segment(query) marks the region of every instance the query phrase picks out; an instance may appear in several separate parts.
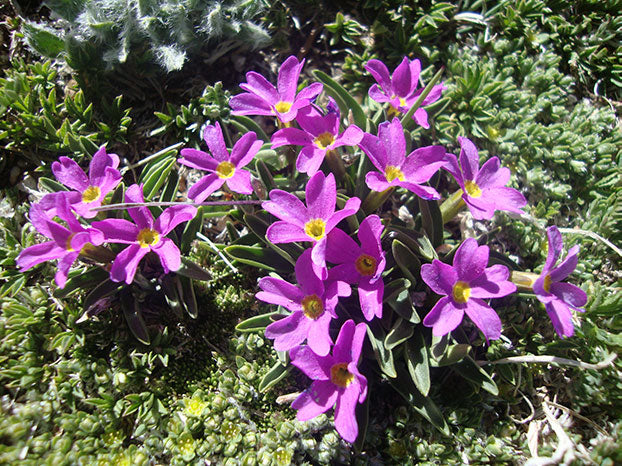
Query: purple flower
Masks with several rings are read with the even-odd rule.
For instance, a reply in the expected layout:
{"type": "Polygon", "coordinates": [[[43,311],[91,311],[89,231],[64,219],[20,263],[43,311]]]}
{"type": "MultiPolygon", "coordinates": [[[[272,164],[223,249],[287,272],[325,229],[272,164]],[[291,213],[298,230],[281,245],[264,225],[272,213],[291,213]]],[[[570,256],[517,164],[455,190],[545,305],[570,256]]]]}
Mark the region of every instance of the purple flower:
{"type": "Polygon", "coordinates": [[[296,162],[297,171],[313,176],[318,170],[327,152],[342,146],[356,146],[363,137],[363,131],[355,125],[350,125],[343,133],[339,134],[340,114],[336,104],[331,104],[331,108],[336,109],[323,116],[318,109],[311,105],[299,111],[296,119],[301,129],[293,128],[284,128],[274,133],[271,139],[273,148],[289,145],[303,145],[296,162]]]}
{"type": "Polygon", "coordinates": [[[269,325],[265,331],[266,338],[274,339],[274,347],[279,351],[287,351],[302,343],[306,339],[309,346],[316,354],[324,356],[329,353],[332,342],[329,333],[329,326],[332,319],[337,317],[335,310],[339,296],[350,296],[350,288],[346,283],[335,281],[327,283],[318,278],[313,269],[311,258],[311,250],[307,249],[299,258],[296,263],[295,270],[298,287],[278,278],[266,277],[259,280],[259,287],[263,290],[256,294],[257,299],[270,303],[280,305],[292,311],[290,315],[269,325]]]}
{"type": "Polygon", "coordinates": [[[496,312],[482,299],[503,297],[514,292],[517,286],[507,280],[510,274],[508,268],[502,265],[494,265],[487,268],[490,249],[486,246],[478,246],[476,239],[470,238],[462,243],[455,254],[452,266],[435,259],[431,264],[424,264],[421,269],[421,278],[436,294],[447,295],[441,298],[423,320],[424,325],[433,328],[433,335],[442,336],[454,330],[461,322],[465,312],[475,324],[484,334],[487,340],[499,338],[501,333],[501,321],[496,312]]]}
{"type": "MultiPolygon", "coordinates": [[[[275,244],[302,241],[309,241],[313,242],[311,257],[318,273],[325,268],[325,253],[327,241],[327,236],[340,221],[357,212],[360,206],[360,200],[355,197],[349,198],[342,210],[335,212],[336,198],[336,183],[333,173],[326,176],[319,170],[308,182],[305,193],[308,206],[306,206],[294,195],[285,191],[276,189],[270,192],[270,201],[263,202],[262,207],[267,211],[281,220],[274,223],[268,228],[266,235],[268,240],[275,244]]],[[[322,278],[326,278],[325,270],[322,274],[322,278]]]]}
{"type": "Polygon", "coordinates": [[[412,192],[423,199],[439,199],[441,195],[433,188],[421,184],[426,182],[442,167],[446,165],[445,156],[445,149],[441,146],[427,146],[415,150],[406,157],[406,143],[402,126],[399,119],[395,118],[390,122],[384,122],[378,126],[378,138],[366,132],[360,144],[361,148],[367,155],[379,172],[368,172],[366,176],[366,182],[369,188],[374,191],[381,192],[392,187],[400,186],[412,192]]]}
{"type": "Polygon", "coordinates": [[[533,285],[533,289],[538,299],[543,303],[557,333],[561,338],[573,336],[574,332],[571,309],[584,313],[583,307],[587,301],[587,295],[583,290],[572,284],[560,282],[571,274],[577,266],[579,246],[575,245],[569,250],[565,259],[559,266],[555,267],[563,248],[563,242],[561,234],[556,226],[552,226],[547,229],[548,241],[548,255],[542,272],[533,285]]]}
{"type": "Polygon", "coordinates": [[[520,192],[513,188],[505,187],[510,178],[510,169],[500,166],[500,160],[495,156],[485,162],[480,169],[478,152],[474,144],[468,139],[464,137],[458,137],[461,148],[459,160],[452,154],[446,154],[449,165],[445,168],[452,174],[463,191],[462,197],[475,219],[479,220],[492,218],[496,210],[503,210],[522,214],[521,208],[526,205],[526,200],[520,192]]]}
{"type": "MultiPolygon", "coordinates": [[[[196,208],[188,205],[179,205],[165,209],[155,222],[150,210],[146,207],[136,207],[128,208],[128,213],[135,223],[122,219],[110,219],[94,222],[92,225],[103,233],[106,241],[114,243],[130,244],[131,245],[119,253],[113,263],[110,272],[110,276],[113,281],[119,282],[124,281],[129,284],[133,281],[140,260],[151,251],[158,255],[165,272],[178,270],[181,264],[180,251],[171,239],[164,237],[180,223],[191,220],[196,215],[196,208]]],[[[134,184],[125,191],[125,203],[145,203],[141,186],[134,184]]]]}
{"type": "Polygon", "coordinates": [[[361,246],[357,245],[355,241],[341,230],[335,228],[328,236],[328,243],[326,253],[327,261],[339,264],[329,270],[329,279],[338,279],[353,284],[358,284],[359,300],[363,314],[368,321],[372,320],[376,315],[379,319],[382,315],[382,307],[384,284],[381,276],[386,264],[384,252],[381,247],[380,238],[384,228],[379,217],[375,215],[370,215],[362,221],[359,228],[358,235],[361,246]]]}
{"type": "Polygon", "coordinates": [[[98,245],[102,244],[104,240],[103,234],[99,231],[92,228],[84,228],[71,212],[67,198],[69,193],[58,193],[54,196],[46,196],[47,200],[42,204],[34,204],[30,210],[30,219],[37,231],[53,240],[47,242],[31,246],[21,251],[16,262],[22,272],[44,261],[59,259],[58,270],[55,275],[55,281],[61,289],[65,286],[69,269],[85,246],[89,244],[98,245]],[[67,228],[49,218],[49,211],[53,211],[53,215],[66,222],[67,228]],[[54,202],[54,208],[47,204],[54,202]]]}
{"type": "Polygon", "coordinates": [[[210,125],[206,126],[203,135],[212,156],[202,151],[186,148],[181,151],[182,158],[177,160],[182,164],[194,168],[210,172],[191,187],[188,194],[189,198],[200,203],[226,183],[232,191],[242,194],[249,194],[253,192],[250,173],[246,170],[240,169],[250,162],[262,146],[262,141],[258,141],[254,132],[245,133],[235,144],[230,155],[227,149],[220,125],[217,121],[215,126],[210,125]]]}
{"type": "Polygon", "coordinates": [[[93,218],[98,214],[90,208],[100,207],[106,195],[118,185],[122,177],[117,168],[119,164],[119,157],[115,154],[107,154],[103,145],[94,155],[90,163],[88,177],[76,162],[66,157],[60,157],[58,162],[52,163],[52,171],[59,182],[74,190],[68,197],[71,207],[80,215],[86,218],[93,218]]]}
{"type": "Polygon", "coordinates": [[[362,323],[355,325],[351,319],[343,324],[331,355],[321,356],[316,354],[307,346],[296,347],[290,351],[291,362],[313,380],[311,386],[300,395],[292,404],[292,408],[298,410],[297,419],[301,421],[307,421],[323,413],[335,405],[335,426],[337,431],[344,440],[353,443],[358,435],[358,427],[355,412],[357,403],[362,403],[367,395],[367,379],[359,372],[357,367],[366,332],[366,324],[362,323]]]}
{"type": "Polygon", "coordinates": [[[322,91],[323,87],[322,83],[313,83],[296,94],[298,79],[305,60],[299,62],[295,56],[290,56],[283,63],[278,74],[278,90],[261,75],[253,71],[246,73],[247,83],[240,84],[241,88],[247,92],[231,97],[230,104],[234,115],[276,115],[281,122],[286,123],[296,118],[298,110],[310,105],[312,100],[322,91]]]}
{"type": "MultiPolygon", "coordinates": [[[[386,102],[390,103],[389,116],[396,116],[401,113],[407,113],[425,88],[418,88],[421,69],[420,61],[416,59],[410,61],[405,57],[390,77],[388,67],[381,61],[376,59],[369,60],[364,68],[374,77],[378,84],[374,84],[369,90],[369,97],[380,103],[386,102]]],[[[437,101],[445,88],[442,83],[434,86],[430,92],[413,115],[415,122],[424,128],[429,129],[428,114],[422,107],[437,101]]]]}

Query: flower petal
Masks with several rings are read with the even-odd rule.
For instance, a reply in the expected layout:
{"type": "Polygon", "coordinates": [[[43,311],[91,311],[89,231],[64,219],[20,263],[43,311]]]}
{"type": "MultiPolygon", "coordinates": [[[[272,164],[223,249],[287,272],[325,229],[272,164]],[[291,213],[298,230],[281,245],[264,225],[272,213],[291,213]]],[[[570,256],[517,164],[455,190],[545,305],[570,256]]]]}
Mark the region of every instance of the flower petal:
{"type": "Polygon", "coordinates": [[[414,150],[405,160],[402,169],[406,181],[420,184],[427,181],[441,168],[448,164],[445,158],[445,149],[441,146],[426,146],[414,150]]]}
{"type": "Polygon", "coordinates": [[[552,282],[558,282],[563,280],[569,276],[575,269],[577,265],[578,261],[579,246],[575,245],[569,250],[567,255],[565,259],[560,263],[560,265],[550,270],[550,274],[552,282]]]}
{"type": "Polygon", "coordinates": [[[400,121],[398,118],[394,118],[391,122],[384,122],[379,125],[378,130],[378,136],[383,146],[385,147],[387,156],[386,161],[386,165],[390,165],[399,168],[401,168],[405,160],[406,150],[406,143],[402,126],[400,121]]]}
{"type": "Polygon", "coordinates": [[[171,271],[177,271],[181,265],[181,254],[179,249],[171,239],[167,238],[162,238],[156,246],[150,249],[160,257],[160,261],[165,273],[169,273],[171,271]]]}
{"type": "Polygon", "coordinates": [[[330,114],[325,117],[315,106],[310,105],[299,111],[296,117],[296,120],[302,130],[309,135],[311,140],[324,132],[330,132],[336,134],[332,131],[336,118],[336,114],[330,114]]]}
{"type": "Polygon", "coordinates": [[[307,184],[305,191],[309,217],[327,220],[335,211],[336,197],[336,183],[334,175],[331,173],[326,177],[322,172],[318,172],[311,177],[307,184]]]}
{"type": "Polygon", "coordinates": [[[73,264],[79,255],[79,251],[77,251],[68,253],[58,261],[58,269],[55,275],[55,281],[60,288],[64,288],[67,280],[67,276],[72,264],[73,264]]]}
{"type": "Polygon", "coordinates": [[[352,215],[356,214],[360,207],[361,202],[359,198],[353,197],[347,200],[345,204],[343,209],[336,212],[331,215],[326,222],[326,232],[330,232],[336,225],[344,219],[352,215]]]}
{"type": "Polygon", "coordinates": [[[306,249],[296,262],[295,267],[295,273],[297,282],[300,286],[303,295],[307,296],[314,294],[323,299],[325,289],[324,288],[323,282],[315,273],[313,269],[311,256],[312,254],[312,249],[306,249]]]}
{"type": "Polygon", "coordinates": [[[211,173],[199,179],[199,181],[192,185],[188,192],[188,197],[197,203],[203,202],[209,196],[222,187],[225,182],[225,179],[221,178],[215,173],[211,173]]]}
{"type": "Polygon", "coordinates": [[[385,64],[381,60],[373,59],[368,61],[364,67],[374,78],[387,95],[392,93],[391,77],[390,76],[389,71],[385,64]]]}
{"type": "Polygon", "coordinates": [[[235,192],[241,194],[249,195],[253,193],[253,188],[251,182],[251,175],[249,171],[242,169],[236,169],[234,175],[230,178],[226,179],[226,183],[230,190],[235,192]]]}
{"type": "Polygon", "coordinates": [[[375,172],[367,172],[365,179],[366,184],[372,191],[381,192],[392,187],[392,183],[387,182],[386,177],[383,173],[375,172]]]}
{"type": "Polygon", "coordinates": [[[499,264],[497,264],[485,269],[481,275],[468,283],[471,289],[470,297],[477,298],[497,298],[506,296],[516,291],[516,285],[508,280],[510,273],[508,268],[499,264]]]}
{"type": "Polygon", "coordinates": [[[380,243],[381,236],[384,230],[384,226],[379,216],[377,215],[368,215],[360,224],[358,232],[358,237],[361,244],[361,248],[367,253],[373,253],[380,254],[382,250],[380,243]]]}
{"type": "Polygon", "coordinates": [[[298,287],[283,280],[271,277],[264,277],[259,280],[258,284],[262,291],[261,291],[256,294],[256,298],[262,301],[273,304],[280,305],[292,311],[302,310],[300,304],[305,295],[302,292],[298,287]]]}
{"type": "Polygon", "coordinates": [[[189,221],[195,217],[197,210],[195,207],[187,205],[177,205],[165,209],[155,222],[154,229],[162,235],[166,235],[178,225],[181,223],[189,221]]]}
{"type": "Polygon", "coordinates": [[[262,75],[253,71],[251,71],[246,74],[247,83],[240,84],[241,88],[251,93],[256,95],[269,104],[272,105],[279,101],[279,95],[275,87],[262,75]]]}
{"type": "Polygon", "coordinates": [[[434,259],[432,263],[422,265],[421,270],[421,278],[436,294],[452,296],[453,291],[453,287],[458,280],[458,276],[455,268],[436,259],[434,259]]]}
{"type": "Polygon", "coordinates": [[[318,171],[325,157],[326,151],[325,149],[320,149],[314,145],[308,145],[310,146],[303,147],[298,156],[296,163],[296,168],[299,172],[308,174],[308,176],[313,177],[318,171]]]}
{"type": "Polygon", "coordinates": [[[321,93],[323,89],[323,83],[315,82],[304,88],[299,92],[295,99],[295,102],[300,99],[304,100],[311,101],[317,97],[321,93]]]}
{"type": "Polygon", "coordinates": [[[181,149],[182,158],[176,160],[181,164],[200,170],[207,171],[215,171],[219,163],[211,156],[207,153],[199,150],[189,148],[181,149]]]}
{"type": "Polygon", "coordinates": [[[358,381],[353,381],[346,389],[341,392],[337,399],[336,404],[334,420],[336,429],[342,438],[350,443],[354,443],[358,436],[358,426],[356,418],[356,406],[360,392],[358,381]]]}
{"type": "Polygon", "coordinates": [[[296,92],[300,73],[305,61],[304,58],[300,63],[296,57],[292,55],[286,59],[279,69],[278,78],[278,93],[280,97],[279,100],[287,102],[293,102],[296,92]]]}
{"type": "Polygon", "coordinates": [[[548,252],[547,257],[542,273],[543,275],[549,272],[552,267],[556,264],[563,249],[563,241],[561,233],[557,227],[554,225],[548,228],[547,227],[548,247],[548,252]]]}
{"type": "Polygon", "coordinates": [[[517,213],[522,213],[522,209],[527,203],[525,197],[517,189],[506,187],[502,187],[500,188],[488,188],[482,189],[482,197],[494,201],[495,209],[517,213]]]}
{"type": "Polygon", "coordinates": [[[217,121],[214,125],[207,125],[204,130],[203,137],[208,146],[211,153],[215,160],[219,162],[229,161],[230,155],[225,143],[224,138],[220,125],[217,121]]]}
{"type": "Polygon", "coordinates": [[[476,177],[479,170],[479,156],[476,148],[472,141],[465,137],[457,137],[461,147],[460,156],[459,157],[463,175],[465,180],[475,180],[476,177]]]}
{"type": "Polygon", "coordinates": [[[382,318],[383,303],[384,283],[382,279],[377,280],[372,284],[367,276],[359,282],[358,292],[359,294],[359,300],[362,312],[366,320],[370,321],[375,317],[382,318]]]}
{"type": "Polygon", "coordinates": [[[387,164],[387,156],[386,149],[378,137],[365,132],[363,138],[360,143],[359,146],[365,153],[376,168],[383,173],[387,164]]]}
{"type": "Polygon", "coordinates": [[[263,141],[257,140],[256,133],[252,132],[245,133],[234,145],[229,161],[237,168],[241,168],[247,165],[252,160],[263,144],[263,141]]]}
{"type": "Polygon", "coordinates": [[[483,333],[487,341],[498,339],[501,334],[502,323],[497,313],[481,299],[476,298],[468,299],[468,302],[464,311],[475,324],[483,333]]]}
{"type": "Polygon", "coordinates": [[[80,166],[73,160],[63,156],[58,161],[53,163],[51,168],[54,175],[59,182],[72,189],[82,192],[87,189],[89,185],[89,181],[86,175],[80,166]]]}
{"type": "Polygon", "coordinates": [[[408,58],[404,57],[402,61],[393,72],[391,80],[393,91],[397,96],[404,97],[408,96],[412,90],[412,80],[410,62],[408,58]]]}
{"type": "Polygon", "coordinates": [[[312,137],[306,132],[297,128],[284,128],[277,131],[272,135],[271,140],[272,148],[281,147],[287,145],[298,145],[302,146],[311,145],[313,141],[312,137]]]}
{"type": "Polygon", "coordinates": [[[137,244],[132,244],[119,253],[113,262],[110,271],[110,277],[112,281],[119,282],[125,281],[128,284],[132,283],[134,277],[139,263],[144,256],[150,251],[150,248],[143,248],[137,244]]]}
{"type": "Polygon", "coordinates": [[[404,181],[399,181],[395,180],[394,183],[412,192],[418,196],[425,200],[435,200],[440,199],[440,195],[433,187],[420,184],[412,183],[404,181]]]}
{"type": "Polygon", "coordinates": [[[331,408],[335,403],[337,399],[338,393],[334,384],[329,381],[319,380],[313,382],[311,386],[300,395],[291,405],[292,408],[298,410],[296,417],[298,421],[307,421],[316,417],[331,408]]]}
{"type": "Polygon", "coordinates": [[[303,342],[307,337],[308,329],[310,320],[301,312],[297,311],[286,317],[268,325],[265,330],[265,336],[270,339],[274,339],[274,348],[278,351],[288,351],[303,342]]]}
{"type": "Polygon", "coordinates": [[[270,201],[262,202],[262,208],[279,219],[298,226],[303,229],[305,224],[310,217],[307,212],[307,208],[298,197],[288,192],[278,189],[270,190],[270,201]]]}
{"type": "Polygon", "coordinates": [[[131,244],[137,242],[137,236],[140,230],[136,225],[124,219],[116,219],[112,218],[101,221],[96,221],[92,223],[92,226],[103,233],[106,242],[131,244]]]}
{"type": "Polygon", "coordinates": [[[339,264],[353,262],[360,256],[360,248],[352,238],[340,229],[334,229],[328,234],[328,238],[326,252],[326,261],[339,264]]]}
{"type": "Polygon", "coordinates": [[[509,169],[505,167],[500,167],[500,162],[498,157],[492,157],[483,164],[479,171],[475,180],[476,184],[481,188],[503,187],[509,182],[511,174],[509,169]]]}
{"type": "Polygon", "coordinates": [[[582,289],[575,285],[568,283],[552,283],[550,288],[551,294],[555,295],[560,300],[578,310],[587,304],[587,295],[582,289]]]}
{"type": "Polygon", "coordinates": [[[270,225],[266,233],[266,236],[269,241],[276,244],[303,241],[309,241],[310,237],[305,233],[303,228],[285,221],[278,221],[270,225]]]}
{"type": "Polygon", "coordinates": [[[356,325],[352,319],[345,321],[341,328],[333,349],[334,364],[343,363],[353,363],[357,366],[366,334],[366,324],[362,323],[356,325]]]}
{"type": "Polygon", "coordinates": [[[423,108],[419,107],[421,108],[416,109],[412,117],[413,120],[420,126],[426,129],[430,129],[430,125],[428,121],[428,115],[427,111],[423,108]]]}
{"type": "Polygon", "coordinates": [[[309,346],[298,346],[289,351],[291,363],[302,371],[306,375],[313,380],[330,380],[330,371],[332,363],[332,357],[322,357],[313,352],[309,346]]]}
{"type": "Polygon", "coordinates": [[[309,324],[307,338],[307,343],[311,350],[319,356],[325,356],[329,354],[332,343],[333,343],[329,333],[329,328],[332,317],[329,312],[325,312],[321,316],[309,324]]]}
{"type": "Polygon", "coordinates": [[[447,334],[454,330],[461,323],[464,316],[464,310],[455,306],[451,300],[447,297],[442,297],[435,305],[425,317],[423,321],[424,326],[431,327],[433,328],[433,335],[438,336],[442,336],[447,334]]]}
{"type": "Polygon", "coordinates": [[[553,299],[553,300],[545,304],[546,310],[557,333],[561,338],[573,336],[574,332],[574,326],[572,322],[572,312],[566,303],[557,299],[553,299]]]}
{"type": "Polygon", "coordinates": [[[489,255],[489,248],[486,246],[478,246],[477,241],[473,238],[468,238],[459,247],[454,257],[453,264],[458,276],[458,280],[469,282],[480,276],[484,271],[488,263],[489,255]]]}
{"type": "Polygon", "coordinates": [[[332,149],[343,146],[355,146],[359,144],[362,140],[364,136],[364,132],[358,126],[354,125],[350,125],[341,135],[336,138],[334,142],[330,147],[332,149]]]}
{"type": "Polygon", "coordinates": [[[94,154],[89,166],[89,175],[90,185],[97,186],[101,186],[103,180],[107,173],[107,169],[111,169],[118,173],[116,169],[119,165],[119,157],[115,154],[107,154],[106,151],[105,146],[101,146],[99,150],[94,154]]]}
{"type": "Polygon", "coordinates": [[[20,272],[23,272],[43,262],[60,258],[67,253],[66,249],[59,247],[55,241],[50,241],[33,245],[22,250],[16,260],[16,264],[19,268],[20,272]]]}
{"type": "Polygon", "coordinates": [[[255,94],[247,93],[243,93],[234,96],[230,99],[229,104],[232,110],[232,115],[256,115],[273,116],[274,114],[271,104],[255,94]]]}
{"type": "MultiPolygon", "coordinates": [[[[133,207],[127,209],[129,215],[140,229],[147,228],[152,228],[154,223],[152,214],[147,207],[133,207]]],[[[125,192],[125,203],[144,203],[143,190],[141,185],[135,184],[127,188],[125,192]]]]}

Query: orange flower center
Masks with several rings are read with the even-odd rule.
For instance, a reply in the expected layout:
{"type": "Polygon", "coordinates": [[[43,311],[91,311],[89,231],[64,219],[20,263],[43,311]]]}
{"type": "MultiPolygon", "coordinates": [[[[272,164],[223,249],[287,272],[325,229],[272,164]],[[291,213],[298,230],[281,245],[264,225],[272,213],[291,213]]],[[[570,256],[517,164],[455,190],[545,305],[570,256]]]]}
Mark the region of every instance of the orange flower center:
{"type": "Polygon", "coordinates": [[[362,254],[355,260],[355,267],[358,272],[364,276],[372,276],[376,273],[377,262],[375,258],[367,254],[362,254]]]}
{"type": "Polygon", "coordinates": [[[319,297],[315,294],[304,297],[302,301],[303,313],[310,319],[315,320],[321,316],[324,311],[324,307],[322,302],[319,297]]]}
{"type": "Polygon", "coordinates": [[[82,194],[82,201],[85,203],[91,203],[99,199],[101,192],[100,188],[97,186],[89,186],[82,194]]]}
{"type": "Polygon", "coordinates": [[[339,363],[332,366],[330,371],[331,373],[331,382],[336,385],[343,388],[347,387],[354,379],[354,375],[348,371],[347,367],[347,363],[339,363]]]}
{"type": "Polygon", "coordinates": [[[139,245],[143,248],[154,246],[159,243],[160,237],[158,232],[152,229],[148,228],[144,228],[138,233],[137,238],[139,245]]]}

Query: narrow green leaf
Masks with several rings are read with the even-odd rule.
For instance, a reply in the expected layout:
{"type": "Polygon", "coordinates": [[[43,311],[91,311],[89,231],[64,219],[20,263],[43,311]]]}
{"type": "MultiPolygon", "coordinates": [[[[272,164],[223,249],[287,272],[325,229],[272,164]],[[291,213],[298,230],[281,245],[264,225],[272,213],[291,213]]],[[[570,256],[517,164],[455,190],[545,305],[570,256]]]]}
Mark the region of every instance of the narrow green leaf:
{"type": "Polygon", "coordinates": [[[249,132],[255,132],[258,138],[266,142],[270,142],[270,139],[264,131],[255,121],[248,117],[239,115],[235,115],[230,118],[230,123],[244,133],[249,132]]]}
{"type": "Polygon", "coordinates": [[[499,391],[497,385],[491,377],[485,370],[475,363],[469,356],[462,361],[451,366],[453,370],[454,370],[463,377],[473,383],[475,387],[484,389],[493,395],[498,395],[499,391]]]}
{"type": "Polygon", "coordinates": [[[141,181],[143,184],[143,191],[145,200],[150,200],[163,185],[176,161],[175,157],[171,156],[167,156],[162,160],[155,163],[147,168],[144,177],[141,175],[141,181]]]}
{"type": "Polygon", "coordinates": [[[187,223],[182,234],[180,246],[180,250],[182,254],[188,254],[190,251],[193,242],[196,237],[197,232],[200,232],[203,224],[204,209],[202,205],[197,208],[197,212],[194,218],[187,223]]]}
{"type": "Polygon", "coordinates": [[[194,289],[193,282],[189,278],[181,276],[183,277],[179,277],[181,283],[182,291],[182,302],[185,307],[186,311],[191,318],[196,319],[198,316],[198,306],[194,289]]]}
{"type": "Polygon", "coordinates": [[[384,345],[387,350],[391,350],[398,346],[402,343],[410,338],[413,334],[414,329],[412,325],[408,322],[400,318],[398,318],[393,325],[389,331],[384,341],[384,345]]]}
{"type": "Polygon", "coordinates": [[[385,284],[383,302],[387,302],[396,297],[403,291],[408,289],[410,285],[409,279],[400,278],[385,284]]]}
{"type": "Polygon", "coordinates": [[[195,263],[189,259],[185,257],[181,257],[181,264],[180,268],[176,272],[177,274],[191,279],[203,281],[209,281],[212,277],[210,273],[206,270],[195,263]]]}
{"type": "Polygon", "coordinates": [[[429,370],[429,357],[425,340],[421,330],[416,330],[413,337],[407,343],[405,349],[405,358],[410,375],[415,385],[423,396],[427,396],[431,386],[431,382],[429,370]]]}
{"type": "Polygon", "coordinates": [[[397,239],[394,239],[392,243],[392,253],[395,260],[398,265],[412,285],[416,284],[420,275],[421,263],[419,259],[409,247],[397,239]]]}
{"type": "Polygon", "coordinates": [[[467,344],[455,344],[451,345],[446,345],[442,353],[439,357],[434,356],[434,357],[430,359],[430,365],[434,367],[439,367],[452,365],[460,361],[465,358],[471,349],[471,345],[467,344]]]}
{"type": "Polygon", "coordinates": [[[293,367],[292,365],[285,366],[281,361],[277,361],[272,367],[266,375],[262,378],[258,387],[259,392],[264,392],[268,390],[275,385],[284,378],[290,373],[293,367]]]}
{"type": "Polygon", "coordinates": [[[421,214],[422,224],[423,228],[431,242],[432,246],[436,248],[441,245],[443,238],[443,224],[442,215],[437,201],[433,200],[425,200],[421,198],[418,198],[419,206],[421,214]]]}
{"type": "Polygon", "coordinates": [[[84,273],[84,269],[80,269],[72,272],[63,289],[58,288],[53,291],[53,296],[57,298],[63,298],[80,289],[90,289],[105,280],[109,278],[109,273],[100,268],[92,268],[84,273]]]}
{"type": "Polygon", "coordinates": [[[89,312],[94,305],[100,300],[112,294],[122,286],[124,285],[123,283],[115,282],[109,279],[106,279],[100,283],[88,294],[84,300],[83,306],[84,312],[90,316],[91,315],[89,312]]]}
{"type": "Polygon", "coordinates": [[[408,290],[403,290],[394,298],[387,301],[387,304],[400,316],[407,321],[413,324],[418,324],[421,320],[417,311],[413,303],[408,290]]]}
{"type": "Polygon", "coordinates": [[[160,197],[160,202],[173,202],[177,198],[178,192],[179,180],[179,176],[178,171],[172,170],[169,175],[164,188],[160,197]]]}
{"type": "Polygon", "coordinates": [[[67,189],[65,186],[56,181],[46,177],[41,177],[38,181],[40,188],[48,191],[49,192],[53,192],[66,191],[67,189]]]}
{"type": "Polygon", "coordinates": [[[370,322],[367,326],[367,333],[373,349],[377,361],[382,372],[390,378],[395,378],[397,375],[395,368],[394,359],[392,351],[385,348],[384,342],[386,338],[385,332],[376,320],[370,322]]]}
{"type": "Polygon", "coordinates": [[[249,332],[264,331],[267,326],[278,319],[275,318],[283,315],[279,312],[272,312],[252,317],[243,321],[236,325],[235,330],[242,332],[249,332]]]}
{"type": "Polygon", "coordinates": [[[23,23],[23,32],[27,43],[31,47],[38,53],[45,57],[52,58],[57,58],[65,49],[65,42],[62,38],[57,36],[44,26],[28,21],[23,23]]]}
{"type": "Polygon", "coordinates": [[[419,108],[424,100],[429,94],[433,88],[438,82],[443,74],[444,68],[441,68],[434,76],[426,86],[413,105],[406,114],[402,117],[401,122],[403,128],[407,128],[413,123],[412,117],[417,109],[419,108]]]}
{"type": "Polygon", "coordinates": [[[121,306],[123,310],[126,321],[133,335],[142,343],[146,345],[150,345],[150,339],[148,330],[145,322],[139,309],[138,304],[135,300],[129,289],[125,289],[121,294],[121,306]]]}
{"type": "Polygon", "coordinates": [[[232,258],[241,263],[268,270],[274,272],[284,272],[289,273],[292,269],[292,265],[273,250],[264,247],[254,246],[232,245],[225,248],[224,251],[232,258]]]}

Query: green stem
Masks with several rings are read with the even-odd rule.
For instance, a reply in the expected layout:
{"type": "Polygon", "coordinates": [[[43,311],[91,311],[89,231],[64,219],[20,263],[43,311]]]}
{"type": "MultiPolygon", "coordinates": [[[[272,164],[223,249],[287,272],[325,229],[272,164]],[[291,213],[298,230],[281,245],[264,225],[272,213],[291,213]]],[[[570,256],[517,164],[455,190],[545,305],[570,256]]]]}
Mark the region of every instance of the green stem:
{"type": "Polygon", "coordinates": [[[440,209],[442,217],[443,224],[445,224],[454,218],[459,211],[466,205],[462,198],[463,192],[461,189],[454,193],[441,204],[440,209]]]}
{"type": "Polygon", "coordinates": [[[511,271],[510,281],[516,285],[518,291],[532,291],[534,281],[540,276],[531,272],[511,271]]]}
{"type": "Polygon", "coordinates": [[[337,150],[327,150],[325,157],[327,164],[331,171],[335,175],[338,180],[342,180],[346,173],[345,166],[342,159],[337,150]]]}
{"type": "Polygon", "coordinates": [[[443,66],[434,76],[424,89],[407,113],[401,118],[401,124],[405,130],[412,122],[412,117],[417,109],[420,107],[424,100],[429,94],[440,79],[444,70],[443,66]]]}
{"type": "Polygon", "coordinates": [[[394,187],[391,187],[382,192],[372,191],[368,194],[363,203],[362,208],[363,212],[368,215],[378,209],[391,195],[395,189],[394,187]]]}

